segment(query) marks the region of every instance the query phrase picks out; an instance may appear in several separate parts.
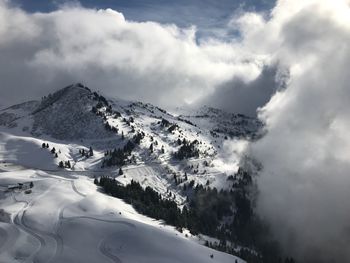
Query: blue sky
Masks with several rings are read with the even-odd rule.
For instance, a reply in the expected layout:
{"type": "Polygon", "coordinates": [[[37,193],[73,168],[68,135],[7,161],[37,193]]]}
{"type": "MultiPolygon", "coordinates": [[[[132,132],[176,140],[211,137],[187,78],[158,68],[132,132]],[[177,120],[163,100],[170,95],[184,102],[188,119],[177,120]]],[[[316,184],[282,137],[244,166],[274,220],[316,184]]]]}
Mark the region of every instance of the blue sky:
{"type": "MultiPolygon", "coordinates": [[[[222,27],[226,25],[234,13],[242,9],[246,11],[258,11],[267,12],[275,5],[275,0],[175,0],[92,0],[82,0],[74,2],[79,2],[82,6],[90,8],[111,8],[123,13],[128,20],[141,21],[154,21],[162,23],[173,23],[181,27],[187,27],[193,25],[197,26],[197,37],[214,35],[220,37],[218,33],[222,27]]],[[[60,4],[70,1],[62,0],[12,0],[13,3],[20,6],[25,10],[29,12],[46,12],[56,10],[60,4]]]]}

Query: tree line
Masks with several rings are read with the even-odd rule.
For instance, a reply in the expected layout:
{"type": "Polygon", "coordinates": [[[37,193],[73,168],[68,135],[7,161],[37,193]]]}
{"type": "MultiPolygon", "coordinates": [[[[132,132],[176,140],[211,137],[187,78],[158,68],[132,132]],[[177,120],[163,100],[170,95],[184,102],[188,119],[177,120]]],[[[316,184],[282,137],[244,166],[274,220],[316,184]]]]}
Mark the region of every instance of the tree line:
{"type": "MultiPolygon", "coordinates": [[[[185,193],[189,202],[180,210],[175,201],[163,197],[156,191],[149,186],[143,189],[139,183],[132,180],[130,184],[123,186],[114,179],[109,177],[101,177],[100,180],[95,179],[95,183],[103,188],[106,193],[123,200],[132,205],[140,213],[174,226],[179,230],[186,228],[195,235],[200,233],[215,237],[221,241],[217,244],[209,243],[207,245],[213,248],[236,255],[253,263],[283,263],[282,257],[276,242],[268,239],[269,233],[268,227],[260,219],[254,212],[247,187],[251,184],[251,179],[250,175],[241,169],[234,178],[237,183],[230,191],[219,191],[215,188],[211,188],[200,185],[194,186],[194,182],[187,184],[185,193]],[[255,251],[248,249],[242,249],[236,252],[228,243],[238,244],[245,247],[254,248],[255,251]],[[233,217],[232,221],[226,224],[222,224],[224,217],[233,217]]],[[[287,258],[289,263],[294,263],[293,259],[287,258]]]]}

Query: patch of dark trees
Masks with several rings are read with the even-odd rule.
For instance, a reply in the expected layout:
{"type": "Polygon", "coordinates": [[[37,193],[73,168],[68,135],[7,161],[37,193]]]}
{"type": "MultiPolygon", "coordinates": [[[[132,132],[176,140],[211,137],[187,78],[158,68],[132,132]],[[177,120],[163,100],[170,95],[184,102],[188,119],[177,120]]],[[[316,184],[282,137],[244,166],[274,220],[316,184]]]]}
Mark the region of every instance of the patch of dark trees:
{"type": "Polygon", "coordinates": [[[134,135],[132,140],[128,140],[124,147],[112,150],[107,151],[105,154],[105,159],[103,160],[102,167],[109,166],[122,166],[126,164],[133,151],[137,144],[138,146],[145,135],[144,132],[138,132],[134,135]]]}
{"type": "MultiPolygon", "coordinates": [[[[122,116],[120,112],[116,111],[113,110],[112,107],[104,97],[96,92],[94,92],[93,95],[93,99],[98,101],[96,105],[92,107],[91,111],[98,116],[103,117],[104,120],[108,119],[105,117],[107,116],[111,116],[115,118],[116,119],[122,116]],[[104,112],[100,109],[104,107],[106,107],[104,112]]],[[[114,131],[113,128],[114,127],[108,126],[106,125],[106,129],[108,129],[114,131]]],[[[109,125],[110,124],[106,123],[107,124],[109,125]]]]}
{"type": "Polygon", "coordinates": [[[164,222],[175,227],[182,232],[182,228],[186,228],[193,234],[203,234],[217,238],[221,242],[217,243],[207,243],[206,245],[215,249],[230,253],[240,257],[251,263],[295,263],[292,258],[283,258],[277,243],[269,238],[270,234],[267,226],[254,212],[252,202],[249,195],[249,187],[251,187],[251,176],[246,172],[241,169],[235,176],[236,185],[229,191],[218,191],[214,188],[204,187],[201,185],[194,186],[194,181],[189,182],[183,193],[187,194],[188,203],[181,211],[178,207],[175,201],[164,198],[157,192],[150,187],[143,189],[138,182],[133,181],[128,185],[124,186],[118,183],[115,179],[107,177],[101,177],[100,180],[95,180],[95,183],[101,186],[107,194],[120,198],[132,205],[140,213],[164,222]],[[244,247],[236,252],[229,243],[237,244],[244,247]],[[229,217],[234,218],[228,223],[222,223],[225,217],[229,217]]]}
{"type": "Polygon", "coordinates": [[[178,120],[186,123],[192,126],[197,127],[197,125],[186,119],[180,118],[182,117],[177,117],[178,120]]]}
{"type": "MultiPolygon", "coordinates": [[[[50,151],[52,155],[53,153],[54,157],[54,158],[58,158],[58,153],[61,153],[60,150],[58,151],[57,152],[54,146],[50,151]]],[[[42,143],[42,148],[45,149],[49,149],[49,144],[47,143],[42,143]]]]}
{"type": "Polygon", "coordinates": [[[177,152],[174,153],[174,157],[177,159],[181,160],[194,157],[199,157],[199,151],[196,146],[199,144],[198,140],[195,140],[191,142],[187,141],[189,140],[184,139],[181,141],[180,139],[177,141],[179,145],[181,145],[177,152]]]}
{"type": "Polygon", "coordinates": [[[71,168],[71,164],[69,160],[64,162],[62,161],[60,161],[58,166],[60,167],[58,168],[66,168],[70,169],[71,168]]]}
{"type": "Polygon", "coordinates": [[[105,129],[109,131],[111,131],[117,134],[118,134],[119,131],[118,128],[115,127],[110,125],[107,121],[105,124],[105,129]]]}
{"type": "Polygon", "coordinates": [[[158,107],[155,108],[157,109],[161,112],[165,114],[169,114],[163,109],[158,107]]]}
{"type": "Polygon", "coordinates": [[[166,119],[162,118],[163,119],[159,122],[162,127],[168,127],[172,124],[166,119]]]}
{"type": "Polygon", "coordinates": [[[103,105],[108,106],[109,104],[105,97],[102,97],[104,96],[98,94],[97,92],[93,92],[93,99],[98,101],[98,103],[105,104],[103,105]]]}
{"type": "Polygon", "coordinates": [[[94,154],[92,147],[90,146],[89,150],[85,150],[83,147],[83,149],[79,149],[79,155],[80,153],[82,157],[84,157],[88,158],[93,156],[94,154]]]}
{"type": "Polygon", "coordinates": [[[163,119],[157,123],[160,124],[161,127],[166,128],[167,128],[168,133],[169,131],[171,134],[174,130],[179,129],[179,127],[176,123],[172,123],[166,119],[165,118],[161,118],[163,119]]]}
{"type": "Polygon", "coordinates": [[[122,166],[126,164],[128,158],[131,154],[133,149],[135,148],[135,144],[132,141],[128,140],[129,141],[125,144],[123,148],[115,148],[112,152],[112,150],[106,152],[105,155],[105,159],[103,160],[102,167],[107,166],[122,166]]]}

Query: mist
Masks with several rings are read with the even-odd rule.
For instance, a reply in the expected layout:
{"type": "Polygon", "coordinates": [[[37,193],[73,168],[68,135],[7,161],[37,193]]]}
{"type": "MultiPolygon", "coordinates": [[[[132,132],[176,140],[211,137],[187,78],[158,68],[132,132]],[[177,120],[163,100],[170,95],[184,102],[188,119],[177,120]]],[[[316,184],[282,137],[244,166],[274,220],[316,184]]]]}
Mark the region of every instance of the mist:
{"type": "Polygon", "coordinates": [[[350,12],[349,1],[280,1],[272,12],[272,18],[262,26],[262,31],[250,33],[249,39],[256,39],[261,37],[260,33],[264,31],[276,37],[263,46],[268,50],[278,44],[273,57],[289,69],[290,73],[286,88],[277,92],[266,105],[259,110],[259,116],[266,124],[266,136],[251,146],[251,154],[262,163],[263,169],[258,178],[259,197],[257,207],[259,214],[270,223],[275,236],[281,243],[285,253],[295,257],[301,262],[350,262],[350,208],[347,203],[350,198],[350,139],[349,135],[350,125],[349,115],[350,111],[350,78],[348,71],[350,60],[350,49],[348,45],[350,29],[350,12]]]}

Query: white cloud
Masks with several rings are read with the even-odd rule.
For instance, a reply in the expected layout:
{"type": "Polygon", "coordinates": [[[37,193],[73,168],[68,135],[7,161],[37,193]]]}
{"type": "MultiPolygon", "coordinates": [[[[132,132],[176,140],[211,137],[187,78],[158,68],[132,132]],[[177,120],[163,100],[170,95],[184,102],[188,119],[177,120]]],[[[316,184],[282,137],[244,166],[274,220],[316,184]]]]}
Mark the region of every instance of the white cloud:
{"type": "Polygon", "coordinates": [[[349,1],[343,0],[330,1],[326,0],[320,1],[313,0],[297,1],[279,1],[270,18],[263,26],[259,23],[260,30],[251,29],[252,22],[248,19],[247,24],[244,40],[247,48],[252,48],[262,53],[270,54],[271,59],[281,66],[288,69],[290,77],[285,90],[277,92],[269,102],[260,110],[260,116],[266,123],[267,135],[251,147],[252,154],[263,163],[264,169],[258,180],[260,195],[258,206],[261,215],[272,223],[274,232],[281,241],[288,252],[298,256],[302,262],[348,262],[350,258],[349,247],[350,209],[347,203],[350,198],[350,177],[348,173],[350,166],[350,140],[349,136],[350,124],[348,117],[350,113],[350,94],[348,69],[350,65],[350,49],[349,45],[350,27],[350,12],[349,1]]]}
{"type": "Polygon", "coordinates": [[[161,24],[153,22],[135,22],[126,20],[122,14],[111,9],[103,10],[86,9],[77,5],[63,7],[55,12],[30,14],[13,7],[1,0],[0,5],[1,20],[0,29],[0,72],[3,81],[1,87],[5,99],[13,101],[18,94],[22,94],[22,99],[31,95],[35,97],[74,82],[82,82],[94,89],[99,89],[108,94],[129,99],[138,99],[173,106],[187,102],[194,102],[212,92],[217,86],[234,77],[249,81],[259,76],[263,59],[242,51],[241,46],[209,40],[198,43],[195,38],[196,27],[182,29],[172,24],[161,24]]]}

